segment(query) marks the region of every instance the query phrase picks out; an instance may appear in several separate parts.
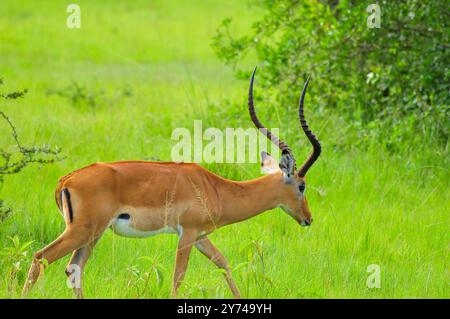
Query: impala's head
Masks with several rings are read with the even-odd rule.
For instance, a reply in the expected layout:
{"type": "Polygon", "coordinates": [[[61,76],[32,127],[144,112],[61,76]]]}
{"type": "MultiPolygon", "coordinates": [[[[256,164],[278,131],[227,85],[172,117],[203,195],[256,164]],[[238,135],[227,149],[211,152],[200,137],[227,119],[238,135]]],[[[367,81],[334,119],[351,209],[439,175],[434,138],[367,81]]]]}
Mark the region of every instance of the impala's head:
{"type": "Polygon", "coordinates": [[[253,100],[253,84],[256,68],[254,69],[250,83],[248,104],[251,118],[256,127],[268,138],[279,147],[282,153],[280,163],[279,163],[271,156],[263,151],[262,156],[262,166],[264,171],[270,174],[277,174],[280,178],[277,191],[279,195],[280,206],[291,216],[303,226],[309,226],[313,220],[305,194],[306,190],[306,183],[305,176],[307,172],[320,155],[321,151],[321,146],[318,140],[309,128],[304,116],[303,106],[306,91],[309,81],[309,77],[306,82],[302,91],[299,103],[299,120],[303,131],[313,147],[312,153],[298,170],[296,166],[296,161],[292,152],[287,144],[282,141],[263,126],[258,119],[255,112],[253,100]]]}

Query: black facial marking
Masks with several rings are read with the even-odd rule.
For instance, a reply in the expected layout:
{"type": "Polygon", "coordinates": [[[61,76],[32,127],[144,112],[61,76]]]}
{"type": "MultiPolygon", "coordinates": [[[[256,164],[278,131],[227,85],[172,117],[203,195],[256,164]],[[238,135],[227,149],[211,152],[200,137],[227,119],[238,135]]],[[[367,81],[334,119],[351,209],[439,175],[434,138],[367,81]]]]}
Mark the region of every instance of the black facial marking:
{"type": "Polygon", "coordinates": [[[299,191],[302,193],[305,191],[306,185],[304,184],[300,184],[299,187],[299,191]]]}
{"type": "Polygon", "coordinates": [[[118,216],[119,219],[123,219],[127,220],[130,219],[130,215],[127,213],[123,213],[118,216]]]}

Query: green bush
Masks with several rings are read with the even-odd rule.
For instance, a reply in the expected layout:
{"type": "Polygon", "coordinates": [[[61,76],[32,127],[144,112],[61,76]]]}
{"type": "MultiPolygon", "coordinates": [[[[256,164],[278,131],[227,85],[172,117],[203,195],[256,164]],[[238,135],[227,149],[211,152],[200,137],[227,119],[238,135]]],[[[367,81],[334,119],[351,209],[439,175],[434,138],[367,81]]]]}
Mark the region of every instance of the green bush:
{"type": "MultiPolygon", "coordinates": [[[[3,122],[7,126],[10,131],[10,140],[13,142],[11,146],[6,136],[2,137],[2,142],[0,145],[0,188],[3,186],[6,176],[16,174],[20,172],[26,167],[31,164],[37,164],[41,165],[53,163],[61,159],[59,156],[61,150],[57,147],[52,149],[50,145],[36,146],[26,146],[21,143],[15,126],[11,120],[0,108],[0,123],[3,122]]],[[[22,98],[27,93],[26,89],[22,91],[16,91],[8,93],[0,93],[0,100],[8,100],[22,98]]],[[[0,222],[4,220],[12,211],[12,208],[7,205],[3,200],[0,200],[0,222]]],[[[3,81],[0,77],[0,85],[4,84],[3,81]]]]}
{"type": "Polygon", "coordinates": [[[280,104],[291,114],[296,106],[300,90],[309,74],[312,78],[308,98],[322,117],[337,113],[357,133],[356,137],[350,134],[346,143],[364,143],[374,140],[390,149],[406,141],[412,144],[432,141],[444,146],[448,144],[449,112],[449,53],[448,3],[443,0],[424,2],[416,0],[400,1],[377,1],[381,11],[381,28],[368,28],[367,20],[371,13],[366,8],[372,1],[326,1],[267,0],[259,2],[266,12],[253,26],[251,34],[237,36],[233,34],[231,19],[223,20],[213,40],[213,46],[218,56],[235,70],[237,77],[248,79],[251,71],[248,60],[256,56],[262,67],[257,78],[258,95],[265,101],[280,104]]]}

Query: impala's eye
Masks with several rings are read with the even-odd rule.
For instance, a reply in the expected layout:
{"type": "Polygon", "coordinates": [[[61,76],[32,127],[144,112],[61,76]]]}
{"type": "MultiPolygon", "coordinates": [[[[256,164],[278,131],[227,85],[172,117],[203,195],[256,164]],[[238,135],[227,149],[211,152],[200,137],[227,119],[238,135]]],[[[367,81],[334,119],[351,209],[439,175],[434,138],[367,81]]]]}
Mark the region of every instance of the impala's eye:
{"type": "Polygon", "coordinates": [[[305,184],[300,184],[299,187],[299,191],[302,193],[304,193],[306,186],[305,184]]]}

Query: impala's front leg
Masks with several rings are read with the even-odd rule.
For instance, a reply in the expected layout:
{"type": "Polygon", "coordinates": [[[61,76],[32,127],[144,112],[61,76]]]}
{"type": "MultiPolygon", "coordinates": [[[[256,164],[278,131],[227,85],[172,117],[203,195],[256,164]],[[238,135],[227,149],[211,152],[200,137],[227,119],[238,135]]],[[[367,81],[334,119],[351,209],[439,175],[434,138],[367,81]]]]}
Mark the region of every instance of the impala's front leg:
{"type": "Polygon", "coordinates": [[[181,235],[179,240],[176,257],[174,273],[173,281],[172,296],[174,299],[177,295],[177,291],[184,277],[187,267],[191,250],[193,245],[197,238],[197,231],[193,230],[184,230],[181,235]]]}

